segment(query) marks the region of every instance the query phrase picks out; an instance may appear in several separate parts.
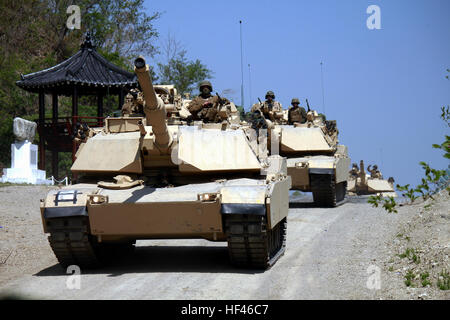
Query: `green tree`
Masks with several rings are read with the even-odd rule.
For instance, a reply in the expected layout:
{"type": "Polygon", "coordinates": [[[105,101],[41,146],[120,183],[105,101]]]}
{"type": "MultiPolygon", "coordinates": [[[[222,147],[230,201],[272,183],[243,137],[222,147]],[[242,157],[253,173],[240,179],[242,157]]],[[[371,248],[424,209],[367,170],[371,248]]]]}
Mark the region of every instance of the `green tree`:
{"type": "MultiPolygon", "coordinates": [[[[158,34],[152,23],[161,16],[158,12],[148,15],[144,9],[144,0],[105,0],[101,1],[87,0],[24,0],[20,1],[6,0],[0,2],[0,11],[2,15],[0,22],[0,166],[7,166],[10,161],[10,144],[14,142],[12,130],[12,119],[17,116],[33,120],[38,117],[38,95],[28,93],[14,85],[21,75],[50,67],[72,55],[78,50],[84,34],[87,30],[91,31],[99,52],[107,59],[119,66],[131,70],[131,62],[138,54],[153,56],[158,52],[154,44],[158,34]],[[81,13],[81,30],[69,30],[65,24],[69,16],[66,11],[71,4],[79,5],[81,13]]],[[[66,112],[70,113],[70,99],[61,97],[59,109],[61,117],[66,112]]],[[[83,108],[94,103],[88,97],[80,99],[80,113],[91,108],[83,108]]],[[[105,111],[109,113],[108,106],[117,106],[116,98],[110,97],[105,100],[105,111]]],[[[46,116],[51,116],[49,109],[46,116]]]]}
{"type": "Polygon", "coordinates": [[[239,112],[240,116],[240,120],[242,121],[246,120],[246,114],[244,108],[241,106],[236,106],[236,107],[239,112]]]}
{"type": "Polygon", "coordinates": [[[131,62],[139,55],[144,55],[152,58],[158,51],[154,44],[159,35],[153,24],[162,14],[158,12],[147,15],[143,6],[145,0],[111,0],[98,2],[90,0],[84,0],[88,3],[93,5],[86,5],[86,12],[84,16],[85,26],[85,30],[91,30],[101,53],[112,62],[128,68],[132,65],[131,62]]]}
{"type": "Polygon", "coordinates": [[[172,59],[166,64],[158,63],[158,75],[160,79],[159,82],[162,84],[174,84],[180,93],[192,93],[196,87],[197,83],[205,79],[210,79],[212,72],[199,60],[191,61],[186,58],[186,51],[182,51],[176,57],[172,59]]]}
{"type": "Polygon", "coordinates": [[[169,34],[165,42],[163,43],[162,48],[165,61],[157,63],[157,74],[159,78],[159,83],[164,84],[173,84],[180,93],[192,93],[197,87],[197,83],[203,80],[212,78],[212,71],[198,59],[194,60],[188,60],[187,56],[187,51],[182,44],[169,34]]]}

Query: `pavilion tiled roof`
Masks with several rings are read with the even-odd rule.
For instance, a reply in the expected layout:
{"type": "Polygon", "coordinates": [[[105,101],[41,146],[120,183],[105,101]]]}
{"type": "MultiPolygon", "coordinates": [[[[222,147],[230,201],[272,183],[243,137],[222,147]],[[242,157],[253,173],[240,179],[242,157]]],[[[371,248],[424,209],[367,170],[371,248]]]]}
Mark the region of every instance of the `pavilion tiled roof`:
{"type": "Polygon", "coordinates": [[[73,91],[73,87],[76,86],[80,93],[91,94],[102,91],[112,94],[116,93],[122,88],[133,88],[137,86],[137,79],[135,74],[126,71],[113,64],[100,55],[95,49],[88,34],[79,51],[66,60],[50,68],[25,75],[21,75],[21,79],[15,83],[25,90],[36,93],[40,91],[71,95],[73,91]]]}

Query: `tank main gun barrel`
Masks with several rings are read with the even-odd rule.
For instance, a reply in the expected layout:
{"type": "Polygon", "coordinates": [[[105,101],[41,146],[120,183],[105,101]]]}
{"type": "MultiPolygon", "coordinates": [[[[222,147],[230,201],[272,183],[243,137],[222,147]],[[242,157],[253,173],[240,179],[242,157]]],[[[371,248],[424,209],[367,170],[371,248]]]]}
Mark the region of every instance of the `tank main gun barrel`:
{"type": "Polygon", "coordinates": [[[366,184],[366,173],[364,167],[364,161],[362,160],[360,160],[360,174],[361,182],[362,184],[366,184]]]}
{"type": "Polygon", "coordinates": [[[144,58],[141,56],[134,61],[135,68],[134,69],[143,93],[145,102],[144,111],[146,116],[147,124],[152,126],[152,129],[155,136],[155,144],[161,148],[165,148],[169,147],[172,141],[172,138],[168,130],[166,122],[166,112],[164,103],[162,99],[158,98],[153,87],[149,71],[149,67],[146,63],[144,58]]]}

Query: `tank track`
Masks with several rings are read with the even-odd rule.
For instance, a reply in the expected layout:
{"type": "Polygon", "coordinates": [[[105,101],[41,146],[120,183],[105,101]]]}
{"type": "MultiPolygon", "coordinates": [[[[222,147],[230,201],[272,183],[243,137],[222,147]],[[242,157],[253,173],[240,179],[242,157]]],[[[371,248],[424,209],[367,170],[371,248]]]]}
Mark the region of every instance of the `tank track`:
{"type": "Polygon", "coordinates": [[[55,218],[47,220],[47,227],[50,234],[48,238],[51,247],[61,266],[65,268],[70,265],[77,265],[81,268],[94,268],[101,265],[101,261],[97,251],[93,244],[93,240],[88,229],[89,225],[87,217],[66,217],[64,218],[55,218]]]}
{"type": "Polygon", "coordinates": [[[335,176],[328,174],[311,174],[310,176],[311,190],[313,194],[314,203],[318,206],[323,207],[336,207],[344,201],[346,192],[346,182],[342,182],[337,184],[335,182],[335,176]]]}
{"type": "Polygon", "coordinates": [[[232,264],[241,267],[246,267],[262,269],[268,269],[284,254],[286,243],[286,236],[287,222],[286,217],[281,221],[271,230],[267,230],[266,217],[257,215],[230,215],[225,217],[225,228],[227,237],[229,256],[232,264]]]}
{"type": "Polygon", "coordinates": [[[135,241],[131,241],[122,243],[98,243],[96,238],[89,233],[89,221],[87,217],[67,217],[63,218],[55,218],[47,220],[47,227],[50,234],[48,238],[51,247],[61,266],[65,268],[70,265],[77,265],[81,268],[90,269],[99,267],[110,262],[114,256],[122,256],[133,252],[135,241]]]}

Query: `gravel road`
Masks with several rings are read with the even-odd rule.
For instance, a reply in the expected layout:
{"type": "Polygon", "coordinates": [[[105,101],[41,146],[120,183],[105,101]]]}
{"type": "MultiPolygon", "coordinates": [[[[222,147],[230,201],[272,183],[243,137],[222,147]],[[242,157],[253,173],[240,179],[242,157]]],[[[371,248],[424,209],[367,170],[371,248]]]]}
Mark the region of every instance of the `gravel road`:
{"type": "MultiPolygon", "coordinates": [[[[231,266],[228,260],[226,243],[215,243],[202,240],[172,240],[138,241],[136,250],[134,254],[100,270],[81,272],[81,289],[69,289],[66,285],[68,276],[58,264],[42,231],[39,209],[39,199],[44,197],[50,187],[34,186],[0,187],[0,295],[13,295],[24,298],[65,299],[417,299],[427,288],[406,288],[402,277],[397,273],[388,271],[386,265],[396,253],[392,244],[398,234],[399,227],[412,220],[417,214],[415,207],[401,207],[398,214],[390,214],[379,208],[372,208],[365,198],[350,198],[342,205],[334,209],[315,208],[308,197],[296,198],[289,211],[286,254],[270,269],[264,272],[253,270],[240,270],[231,266]]],[[[426,293],[428,298],[448,299],[448,293],[429,289],[426,293]]],[[[449,210],[447,201],[443,210],[449,210]]]]}

